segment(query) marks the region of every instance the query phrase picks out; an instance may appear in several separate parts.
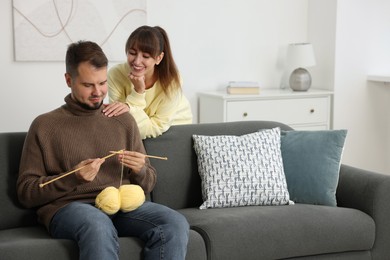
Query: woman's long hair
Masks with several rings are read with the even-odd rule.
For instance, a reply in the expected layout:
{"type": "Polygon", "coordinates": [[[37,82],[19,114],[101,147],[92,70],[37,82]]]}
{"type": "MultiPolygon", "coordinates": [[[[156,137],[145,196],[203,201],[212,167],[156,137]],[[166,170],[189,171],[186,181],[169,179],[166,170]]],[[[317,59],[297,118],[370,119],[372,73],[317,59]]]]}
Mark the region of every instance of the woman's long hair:
{"type": "Polygon", "coordinates": [[[138,28],[132,32],[128,39],[126,43],[125,49],[126,53],[131,49],[139,50],[143,52],[148,53],[155,58],[163,52],[164,52],[164,56],[160,63],[156,66],[157,76],[159,80],[164,92],[168,95],[172,93],[173,91],[181,89],[179,73],[173,57],[170,45],[168,36],[165,30],[158,26],[152,27],[144,25],[138,28]]]}

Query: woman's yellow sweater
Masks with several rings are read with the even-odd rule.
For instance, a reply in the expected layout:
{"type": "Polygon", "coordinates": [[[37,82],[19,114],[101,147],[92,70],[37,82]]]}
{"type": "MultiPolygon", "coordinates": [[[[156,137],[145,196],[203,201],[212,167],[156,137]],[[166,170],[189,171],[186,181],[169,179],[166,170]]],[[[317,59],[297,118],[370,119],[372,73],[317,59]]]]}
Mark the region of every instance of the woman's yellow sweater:
{"type": "Polygon", "coordinates": [[[130,69],[128,63],[122,63],[111,68],[108,73],[109,99],[110,103],[115,101],[119,101],[128,104],[131,113],[135,119],[138,125],[142,139],[153,137],[156,137],[168,130],[171,125],[188,124],[192,124],[192,114],[190,105],[187,99],[180,90],[168,97],[164,92],[158,80],[150,89],[147,89],[142,95],[136,92],[133,85],[128,77],[130,69]]]}

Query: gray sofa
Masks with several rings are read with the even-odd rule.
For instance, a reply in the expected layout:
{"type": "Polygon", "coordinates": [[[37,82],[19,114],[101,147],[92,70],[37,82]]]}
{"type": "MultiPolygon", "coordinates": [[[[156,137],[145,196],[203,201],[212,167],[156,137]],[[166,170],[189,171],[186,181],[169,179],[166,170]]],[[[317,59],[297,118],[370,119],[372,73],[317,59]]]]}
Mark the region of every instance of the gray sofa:
{"type": "MultiPolygon", "coordinates": [[[[144,140],[148,154],[167,156],[169,161],[151,160],[158,172],[158,183],[150,196],[151,200],[174,208],[186,216],[191,226],[187,258],[195,260],[208,259],[224,260],[233,259],[379,259],[390,259],[390,176],[380,174],[342,165],[337,192],[338,207],[298,204],[291,206],[257,206],[199,210],[202,201],[196,154],[193,150],[192,134],[215,135],[219,134],[240,135],[266,128],[278,127],[288,131],[288,126],[276,122],[254,121],[248,122],[201,124],[175,126],[158,138],[144,140]]],[[[78,259],[78,249],[76,244],[67,240],[57,240],[50,238],[45,229],[36,223],[35,212],[21,207],[17,199],[15,188],[21,151],[26,133],[0,133],[0,259],[7,260],[30,259],[78,259]]],[[[142,259],[142,241],[134,238],[120,238],[121,252],[121,259],[142,259]]]]}

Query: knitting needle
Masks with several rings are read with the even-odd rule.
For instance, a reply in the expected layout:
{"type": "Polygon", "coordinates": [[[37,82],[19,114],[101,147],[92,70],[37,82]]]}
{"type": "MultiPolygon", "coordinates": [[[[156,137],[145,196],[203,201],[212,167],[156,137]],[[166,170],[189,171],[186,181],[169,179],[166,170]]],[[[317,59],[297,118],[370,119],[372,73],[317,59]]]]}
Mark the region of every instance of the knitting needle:
{"type": "MultiPolygon", "coordinates": [[[[163,157],[151,155],[145,155],[145,157],[157,159],[164,160],[168,160],[168,159],[167,157],[163,157]]],[[[119,154],[123,152],[124,151],[110,151],[110,153],[119,154]]]]}
{"type": "MultiPolygon", "coordinates": [[[[80,167],[76,169],[64,174],[53,179],[44,183],[40,184],[39,185],[40,188],[44,187],[44,186],[57,180],[67,176],[82,169],[88,165],[88,164],[85,165],[80,167]]],[[[118,150],[120,151],[115,151],[115,152],[104,157],[101,159],[106,159],[115,155],[116,154],[121,153],[124,151],[122,150],[118,150]]]]}
{"type": "Polygon", "coordinates": [[[146,157],[158,159],[163,160],[168,160],[168,158],[167,157],[163,157],[150,155],[145,155],[146,157]]]}

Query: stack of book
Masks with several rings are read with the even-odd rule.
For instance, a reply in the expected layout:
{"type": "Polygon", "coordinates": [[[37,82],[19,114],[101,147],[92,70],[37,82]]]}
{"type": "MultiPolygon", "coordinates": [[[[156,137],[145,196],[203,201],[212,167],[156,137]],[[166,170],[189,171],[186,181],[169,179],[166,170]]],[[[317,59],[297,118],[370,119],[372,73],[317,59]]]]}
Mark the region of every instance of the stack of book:
{"type": "Polygon", "coordinates": [[[244,81],[230,81],[227,87],[227,93],[230,94],[259,94],[260,92],[260,87],[258,82],[244,81]]]}

